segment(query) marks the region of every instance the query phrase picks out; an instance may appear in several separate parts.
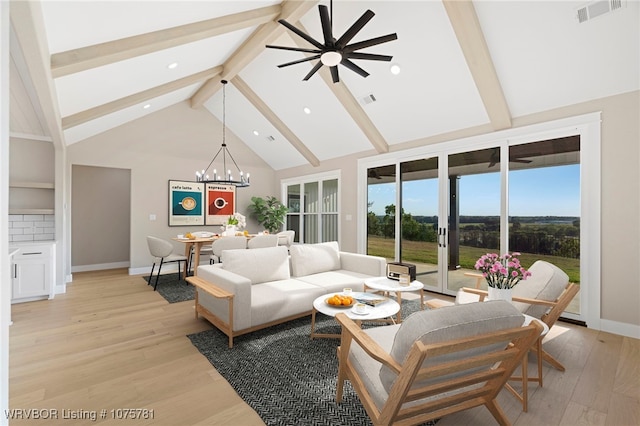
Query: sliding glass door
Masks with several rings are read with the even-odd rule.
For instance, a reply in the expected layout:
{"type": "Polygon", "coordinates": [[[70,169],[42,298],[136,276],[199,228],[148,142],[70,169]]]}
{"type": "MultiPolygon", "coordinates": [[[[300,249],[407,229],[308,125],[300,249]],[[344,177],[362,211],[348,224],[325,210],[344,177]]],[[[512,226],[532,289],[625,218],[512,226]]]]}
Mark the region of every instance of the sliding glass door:
{"type": "Polygon", "coordinates": [[[401,231],[399,236],[400,250],[399,259],[403,262],[415,264],[418,278],[425,286],[438,291],[442,289],[441,282],[438,278],[439,250],[438,232],[440,228],[438,170],[438,157],[411,160],[400,164],[401,187],[400,208],[400,227],[401,231]]]}
{"type": "MultiPolygon", "coordinates": [[[[460,287],[476,285],[476,280],[468,274],[477,272],[474,268],[476,260],[485,253],[521,252],[521,260],[526,268],[539,259],[554,263],[567,272],[572,282],[580,282],[580,136],[574,136],[509,145],[508,141],[478,149],[438,154],[367,168],[367,253],[386,257],[388,261],[400,261],[416,265],[418,277],[427,290],[454,295],[460,287]]],[[[580,313],[579,299],[570,308],[571,312],[580,313]]],[[[481,279],[481,287],[487,287],[481,279]]]]}
{"type": "MultiPolygon", "coordinates": [[[[536,260],[545,260],[557,266],[568,274],[571,282],[580,283],[581,210],[580,183],[581,168],[580,159],[580,136],[565,137],[510,146],[509,151],[508,200],[508,248],[522,253],[521,261],[528,267],[536,260]]],[[[581,313],[580,300],[577,296],[566,311],[576,315],[581,313]]]]}

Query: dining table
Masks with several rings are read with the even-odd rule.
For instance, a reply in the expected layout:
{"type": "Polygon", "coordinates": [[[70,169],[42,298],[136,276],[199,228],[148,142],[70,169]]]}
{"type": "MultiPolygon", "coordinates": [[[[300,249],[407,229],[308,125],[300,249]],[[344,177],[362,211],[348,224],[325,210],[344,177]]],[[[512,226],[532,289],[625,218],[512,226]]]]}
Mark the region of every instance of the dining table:
{"type": "MultiPolygon", "coordinates": [[[[203,245],[211,244],[217,239],[222,237],[217,235],[211,236],[213,237],[178,238],[179,237],[171,238],[175,241],[180,242],[185,244],[185,255],[189,260],[193,248],[193,255],[194,265],[199,265],[200,259],[200,252],[203,245]]],[[[197,275],[197,267],[195,267],[193,272],[194,276],[197,275]]],[[[184,274],[188,274],[188,270],[186,270],[184,274]]]]}

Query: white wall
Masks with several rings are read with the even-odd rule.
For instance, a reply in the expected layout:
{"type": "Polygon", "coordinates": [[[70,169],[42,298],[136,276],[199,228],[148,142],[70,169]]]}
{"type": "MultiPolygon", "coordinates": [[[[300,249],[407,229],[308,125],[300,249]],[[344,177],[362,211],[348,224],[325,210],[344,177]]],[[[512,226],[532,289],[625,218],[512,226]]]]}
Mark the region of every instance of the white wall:
{"type": "MultiPolygon", "coordinates": [[[[9,2],[0,1],[0,254],[0,270],[2,274],[0,278],[0,413],[4,414],[8,408],[9,390],[9,328],[11,307],[10,303],[11,295],[11,280],[9,275],[10,267],[8,256],[8,224],[9,152],[9,30],[9,2]]],[[[0,425],[8,424],[6,416],[0,415],[0,425]]]]}
{"type": "MultiPolygon", "coordinates": [[[[601,153],[602,175],[601,181],[602,195],[602,208],[601,315],[603,329],[614,331],[629,324],[627,335],[633,335],[640,338],[640,311],[638,307],[640,300],[640,261],[640,181],[640,91],[596,100],[523,117],[514,118],[512,127],[520,127],[588,113],[602,111],[602,136],[601,153]]],[[[356,173],[358,158],[376,154],[370,151],[369,155],[350,156],[323,162],[320,167],[304,166],[280,171],[275,174],[278,180],[336,169],[342,169],[341,227],[342,231],[341,244],[345,250],[356,251],[356,230],[345,218],[351,214],[356,221],[356,195],[357,190],[356,173]]],[[[423,139],[393,146],[392,151],[399,151],[424,145],[449,141],[469,136],[487,133],[486,128],[481,127],[423,139]]]]}
{"type": "MultiPolygon", "coordinates": [[[[218,231],[220,227],[168,227],[168,183],[169,179],[186,180],[195,180],[195,170],[205,168],[221,146],[221,123],[204,108],[192,109],[186,101],[70,146],[68,150],[67,161],[68,174],[72,165],[87,165],[131,169],[131,232],[130,251],[131,255],[130,270],[134,273],[141,273],[145,268],[151,270],[152,259],[148,252],[146,236],[151,235],[168,239],[188,231],[207,230],[218,231]],[[150,220],[151,213],[157,217],[155,221],[150,220]]],[[[237,189],[238,212],[246,215],[251,196],[277,195],[273,170],[227,129],[227,143],[229,150],[242,169],[251,173],[251,187],[237,189]]],[[[248,230],[258,231],[258,224],[250,220],[248,224],[248,230]]],[[[184,245],[175,242],[176,253],[184,250],[184,245]]]]}

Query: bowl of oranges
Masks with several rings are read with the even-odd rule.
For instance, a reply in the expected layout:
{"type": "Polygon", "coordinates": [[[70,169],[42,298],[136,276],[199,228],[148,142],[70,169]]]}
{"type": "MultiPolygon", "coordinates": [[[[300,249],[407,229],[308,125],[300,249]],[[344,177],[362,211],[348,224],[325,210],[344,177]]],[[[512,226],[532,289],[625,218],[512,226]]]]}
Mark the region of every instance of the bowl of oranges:
{"type": "Polygon", "coordinates": [[[337,308],[347,308],[351,307],[356,303],[355,299],[351,296],[339,294],[335,294],[325,299],[325,303],[330,306],[337,308]]]}

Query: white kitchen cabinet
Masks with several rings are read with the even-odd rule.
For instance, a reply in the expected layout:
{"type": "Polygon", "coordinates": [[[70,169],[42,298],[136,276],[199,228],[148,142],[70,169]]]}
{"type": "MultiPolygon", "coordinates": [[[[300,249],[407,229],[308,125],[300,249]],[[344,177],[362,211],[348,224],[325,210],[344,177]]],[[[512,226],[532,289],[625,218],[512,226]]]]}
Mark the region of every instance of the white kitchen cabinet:
{"type": "Polygon", "coordinates": [[[23,244],[16,246],[19,250],[14,256],[12,260],[12,303],[17,303],[31,301],[41,299],[50,299],[54,297],[55,267],[54,257],[55,255],[55,243],[44,243],[40,244],[23,244]]]}

